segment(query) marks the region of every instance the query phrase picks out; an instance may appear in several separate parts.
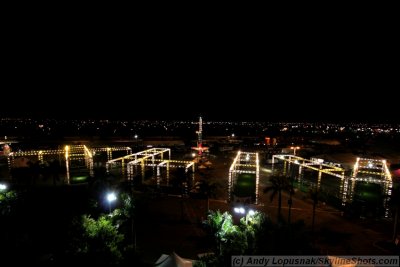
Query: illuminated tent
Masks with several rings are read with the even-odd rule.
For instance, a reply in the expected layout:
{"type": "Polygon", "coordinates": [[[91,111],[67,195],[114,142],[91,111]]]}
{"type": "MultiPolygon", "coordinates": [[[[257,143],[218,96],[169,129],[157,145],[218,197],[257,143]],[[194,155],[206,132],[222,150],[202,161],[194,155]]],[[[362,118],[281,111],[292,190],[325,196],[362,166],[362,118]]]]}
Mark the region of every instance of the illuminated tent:
{"type": "Polygon", "coordinates": [[[173,251],[173,253],[169,255],[163,254],[156,262],[154,266],[161,267],[192,267],[193,265],[193,260],[186,259],[182,258],[175,253],[173,251]]]}

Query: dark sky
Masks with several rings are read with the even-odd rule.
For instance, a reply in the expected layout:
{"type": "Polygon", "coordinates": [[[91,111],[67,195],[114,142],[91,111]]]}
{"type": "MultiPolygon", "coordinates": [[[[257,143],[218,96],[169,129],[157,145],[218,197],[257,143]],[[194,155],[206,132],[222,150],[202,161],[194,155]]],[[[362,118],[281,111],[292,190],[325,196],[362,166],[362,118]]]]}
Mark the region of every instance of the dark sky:
{"type": "Polygon", "coordinates": [[[2,103],[0,110],[1,116],[16,116],[62,118],[156,119],[186,119],[195,120],[200,113],[208,120],[319,121],[354,121],[399,122],[398,101],[393,92],[399,90],[398,69],[393,68],[398,64],[398,52],[394,53],[394,37],[374,27],[337,29],[333,26],[323,30],[319,29],[289,28],[283,31],[269,28],[254,32],[248,28],[223,25],[209,27],[198,25],[194,28],[175,28],[159,25],[150,29],[133,29],[124,32],[112,27],[94,30],[90,26],[70,29],[68,25],[56,31],[25,27],[18,32],[9,32],[2,58],[2,103]]]}

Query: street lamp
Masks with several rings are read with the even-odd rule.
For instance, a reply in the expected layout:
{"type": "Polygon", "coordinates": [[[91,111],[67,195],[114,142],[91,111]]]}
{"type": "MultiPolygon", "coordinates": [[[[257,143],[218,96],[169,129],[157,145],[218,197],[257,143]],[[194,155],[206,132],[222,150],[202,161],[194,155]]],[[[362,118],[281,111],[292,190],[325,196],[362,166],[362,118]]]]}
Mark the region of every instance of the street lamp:
{"type": "Polygon", "coordinates": [[[234,209],[235,213],[244,214],[245,214],[245,209],[242,207],[235,207],[234,209]]]}
{"type": "Polygon", "coordinates": [[[293,145],[292,147],[289,148],[292,149],[293,149],[293,155],[296,155],[296,150],[301,148],[298,146],[294,147],[293,145]]]}
{"type": "Polygon", "coordinates": [[[7,189],[7,185],[2,183],[0,183],[0,191],[6,190],[7,189]]]}
{"type": "Polygon", "coordinates": [[[117,199],[116,196],[117,195],[113,192],[109,193],[107,195],[107,200],[109,204],[109,212],[111,216],[111,203],[117,199]]]}

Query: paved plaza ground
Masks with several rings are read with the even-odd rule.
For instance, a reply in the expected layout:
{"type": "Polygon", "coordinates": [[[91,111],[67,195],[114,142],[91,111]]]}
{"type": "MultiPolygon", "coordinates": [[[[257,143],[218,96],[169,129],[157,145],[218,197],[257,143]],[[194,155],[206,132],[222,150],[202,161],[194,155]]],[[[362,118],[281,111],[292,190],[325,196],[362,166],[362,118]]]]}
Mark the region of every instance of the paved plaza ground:
{"type": "MultiPolygon", "coordinates": [[[[138,223],[138,246],[149,263],[163,253],[167,254],[174,251],[183,257],[196,258],[199,253],[209,252],[209,244],[207,244],[206,234],[201,225],[202,220],[206,219],[206,200],[185,198],[163,195],[149,200],[144,215],[138,223]]],[[[386,255],[394,253],[378,245],[380,241],[390,240],[392,225],[391,220],[384,220],[348,219],[343,216],[342,212],[323,203],[319,203],[316,211],[315,228],[316,239],[315,244],[320,253],[334,255],[386,255]]],[[[203,170],[203,174],[196,174],[196,179],[205,179],[219,184],[218,197],[210,200],[210,209],[233,212],[234,205],[227,202],[228,188],[228,170],[235,154],[221,154],[214,157],[212,168],[203,170]]],[[[297,192],[293,199],[292,214],[292,222],[302,219],[310,232],[312,216],[312,201],[303,192],[297,192]]],[[[262,171],[260,176],[259,205],[252,205],[253,209],[265,212],[274,220],[276,220],[277,210],[277,198],[271,202],[269,196],[261,192],[268,184],[268,172],[262,171]]],[[[283,194],[282,214],[286,219],[288,212],[288,194],[283,194]]]]}

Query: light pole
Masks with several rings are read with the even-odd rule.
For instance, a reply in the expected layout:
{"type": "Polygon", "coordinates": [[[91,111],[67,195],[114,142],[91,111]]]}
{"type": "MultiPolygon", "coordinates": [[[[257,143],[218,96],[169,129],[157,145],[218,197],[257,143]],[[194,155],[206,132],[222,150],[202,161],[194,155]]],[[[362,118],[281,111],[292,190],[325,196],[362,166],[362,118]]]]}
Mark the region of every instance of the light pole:
{"type": "Polygon", "coordinates": [[[301,148],[298,146],[294,147],[293,145],[292,147],[289,148],[292,149],[293,149],[293,155],[296,155],[296,150],[301,148]]]}
{"type": "Polygon", "coordinates": [[[290,176],[290,185],[289,189],[290,193],[289,191],[288,208],[288,224],[290,227],[291,219],[291,211],[293,202],[292,197],[294,193],[293,182],[294,181],[294,177],[292,176],[290,176]]]}
{"type": "Polygon", "coordinates": [[[136,134],[134,135],[135,141],[135,147],[139,146],[137,144],[138,135],[136,134]]]}
{"type": "Polygon", "coordinates": [[[109,213],[111,216],[111,203],[117,199],[115,193],[113,192],[109,193],[107,195],[107,200],[109,204],[109,213]]]}

